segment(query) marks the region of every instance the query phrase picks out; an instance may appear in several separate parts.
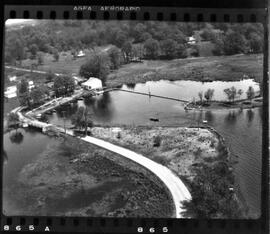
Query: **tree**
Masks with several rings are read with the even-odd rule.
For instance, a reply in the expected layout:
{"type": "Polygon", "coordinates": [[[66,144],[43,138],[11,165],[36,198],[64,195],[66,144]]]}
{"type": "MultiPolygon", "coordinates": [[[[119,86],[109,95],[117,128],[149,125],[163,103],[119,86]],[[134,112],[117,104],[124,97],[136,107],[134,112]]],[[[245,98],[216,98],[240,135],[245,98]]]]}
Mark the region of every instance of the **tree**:
{"type": "MultiPolygon", "coordinates": [[[[237,91],[235,87],[233,86],[230,88],[224,89],[225,94],[226,94],[228,99],[230,102],[234,102],[236,96],[238,92],[237,91]]],[[[241,91],[240,92],[241,94],[241,91]]]]}
{"type": "Polygon", "coordinates": [[[108,53],[110,58],[111,64],[111,69],[118,69],[120,67],[121,63],[121,53],[120,49],[114,46],[108,51],[108,53]]]}
{"type": "Polygon", "coordinates": [[[212,100],[214,93],[214,89],[209,89],[205,92],[204,96],[207,101],[208,102],[212,100]]]}
{"type": "Polygon", "coordinates": [[[251,102],[252,100],[255,96],[255,92],[253,87],[251,86],[250,85],[246,93],[247,97],[247,100],[248,98],[251,102]]]}
{"type": "Polygon", "coordinates": [[[240,88],[237,92],[237,94],[239,95],[239,99],[243,93],[243,90],[241,89],[240,88]]]}
{"type": "Polygon", "coordinates": [[[42,52],[38,52],[40,53],[37,53],[38,65],[43,65],[44,63],[44,57],[42,52]]]}
{"type": "Polygon", "coordinates": [[[245,53],[247,49],[246,43],[247,44],[245,37],[238,32],[230,31],[225,36],[224,51],[226,55],[231,55],[239,53],[245,53]]]}
{"type": "Polygon", "coordinates": [[[19,61],[21,65],[22,58],[23,59],[25,54],[25,50],[23,44],[21,40],[17,39],[15,42],[13,50],[14,51],[14,55],[15,59],[19,61]]]}
{"type": "Polygon", "coordinates": [[[159,48],[159,42],[157,40],[153,39],[148,39],[144,44],[145,54],[146,58],[150,59],[154,59],[158,58],[160,46],[159,48]]]}
{"type": "Polygon", "coordinates": [[[141,33],[140,40],[139,38],[140,42],[143,42],[147,40],[152,38],[152,35],[150,33],[146,32],[145,31],[142,35],[141,33]]]}
{"type": "Polygon", "coordinates": [[[31,54],[30,58],[33,59],[35,59],[37,54],[38,48],[39,47],[35,44],[32,44],[29,48],[29,50],[31,54]]]}
{"type": "Polygon", "coordinates": [[[168,39],[161,41],[160,46],[161,50],[165,57],[165,58],[170,59],[171,59],[175,58],[176,54],[177,47],[177,43],[173,40],[171,39],[168,39]]]}
{"type": "Polygon", "coordinates": [[[116,33],[115,40],[113,44],[120,48],[121,47],[122,47],[127,40],[127,37],[125,33],[121,31],[117,32],[116,33]]]}
{"type": "Polygon", "coordinates": [[[144,23],[139,23],[134,27],[133,32],[134,33],[130,36],[133,36],[135,40],[136,44],[138,42],[141,42],[142,36],[145,33],[146,29],[146,25],[142,24],[144,23]]]}
{"type": "Polygon", "coordinates": [[[105,84],[107,76],[110,70],[111,63],[110,61],[110,57],[106,54],[108,53],[98,53],[94,52],[87,60],[86,63],[81,66],[79,72],[80,76],[87,78],[94,77],[96,77],[102,80],[103,84],[105,84]]]}
{"type": "Polygon", "coordinates": [[[178,44],[176,48],[176,54],[177,58],[185,58],[189,55],[187,55],[187,51],[186,47],[182,44],[178,44]]]}
{"type": "Polygon", "coordinates": [[[24,77],[17,85],[17,94],[20,104],[21,105],[25,106],[25,105],[29,107],[30,105],[29,89],[29,85],[27,80],[24,77]]]}
{"type": "Polygon", "coordinates": [[[16,130],[16,134],[17,132],[17,131],[19,123],[19,117],[17,113],[12,112],[10,113],[9,113],[7,121],[8,126],[10,127],[14,127],[16,130]]]}
{"type": "Polygon", "coordinates": [[[199,99],[200,99],[200,103],[204,102],[203,101],[203,92],[202,91],[198,93],[199,99]]]}
{"type": "Polygon", "coordinates": [[[54,80],[53,90],[55,91],[56,95],[57,96],[66,95],[74,92],[75,87],[75,83],[73,78],[69,76],[56,76],[54,80]]]}
{"type": "Polygon", "coordinates": [[[254,33],[250,33],[249,38],[248,44],[249,44],[251,54],[252,53],[261,53],[263,49],[263,38],[262,36],[257,34],[258,33],[252,32],[254,33]]]}
{"type": "Polygon", "coordinates": [[[218,35],[217,33],[215,37],[212,41],[214,45],[214,47],[212,51],[214,55],[219,56],[224,54],[225,38],[225,36],[223,34],[219,33],[218,35]]]}
{"type": "Polygon", "coordinates": [[[46,93],[45,87],[37,87],[32,90],[31,89],[30,96],[30,97],[32,101],[32,103],[34,106],[42,104],[44,101],[44,100],[46,93]]]}
{"type": "Polygon", "coordinates": [[[57,49],[54,49],[53,52],[54,61],[57,61],[55,62],[59,61],[59,53],[57,49]]]}
{"type": "Polygon", "coordinates": [[[53,81],[55,77],[54,73],[53,73],[50,71],[49,71],[46,76],[46,81],[51,82],[53,81]]]}
{"type": "Polygon", "coordinates": [[[20,132],[15,132],[15,133],[10,135],[10,137],[9,137],[11,142],[17,144],[23,143],[22,142],[24,138],[23,134],[20,132]]]}
{"type": "Polygon", "coordinates": [[[84,107],[79,107],[77,111],[72,117],[72,124],[74,124],[76,128],[82,129],[83,127],[85,130],[85,135],[87,135],[87,133],[88,127],[92,127],[93,125],[93,121],[92,121],[90,113],[88,108],[84,107]]]}
{"type": "Polygon", "coordinates": [[[71,52],[71,56],[72,54],[74,61],[76,58],[77,53],[75,49],[72,49],[71,52]]]}
{"type": "Polygon", "coordinates": [[[130,57],[132,52],[132,43],[129,41],[128,41],[124,43],[122,47],[123,56],[125,60],[126,64],[127,63],[130,61],[130,57]]]}

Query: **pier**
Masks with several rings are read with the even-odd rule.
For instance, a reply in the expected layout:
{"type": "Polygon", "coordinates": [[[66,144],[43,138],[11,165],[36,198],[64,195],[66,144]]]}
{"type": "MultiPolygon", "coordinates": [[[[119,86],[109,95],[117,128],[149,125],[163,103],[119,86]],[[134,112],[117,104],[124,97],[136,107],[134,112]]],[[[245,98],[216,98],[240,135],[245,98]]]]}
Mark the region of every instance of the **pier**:
{"type": "Polygon", "coordinates": [[[169,100],[177,101],[185,103],[189,103],[189,101],[181,99],[179,99],[171,97],[164,96],[152,94],[150,92],[148,93],[139,92],[135,91],[125,90],[121,89],[120,91],[132,93],[136,94],[143,95],[151,97],[155,97],[169,100]]]}

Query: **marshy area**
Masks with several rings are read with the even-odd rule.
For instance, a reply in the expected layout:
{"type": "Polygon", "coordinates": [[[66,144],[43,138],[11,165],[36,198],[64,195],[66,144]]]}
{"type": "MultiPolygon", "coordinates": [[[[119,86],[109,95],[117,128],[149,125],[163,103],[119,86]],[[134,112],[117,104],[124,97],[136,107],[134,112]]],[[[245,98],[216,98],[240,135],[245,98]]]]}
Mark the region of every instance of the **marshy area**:
{"type": "Polygon", "coordinates": [[[93,135],[137,152],[167,167],[182,179],[191,192],[192,197],[191,201],[185,202],[184,206],[186,209],[184,217],[209,218],[240,218],[246,217],[246,208],[237,197],[234,191],[235,182],[232,169],[233,161],[231,160],[229,151],[222,137],[214,130],[210,128],[194,127],[190,128],[180,127],[148,127],[142,126],[140,127],[126,127],[119,128],[117,133],[110,128],[106,128],[96,127],[91,130],[93,135]]]}
{"type": "Polygon", "coordinates": [[[169,193],[164,185],[155,176],[145,169],[133,162],[108,151],[84,142],[72,137],[64,137],[50,142],[44,150],[28,163],[23,166],[21,170],[14,175],[13,182],[4,192],[6,199],[10,202],[5,202],[4,207],[4,213],[7,215],[34,215],[38,216],[49,215],[63,216],[122,217],[173,217],[175,213],[173,203],[169,193]]]}

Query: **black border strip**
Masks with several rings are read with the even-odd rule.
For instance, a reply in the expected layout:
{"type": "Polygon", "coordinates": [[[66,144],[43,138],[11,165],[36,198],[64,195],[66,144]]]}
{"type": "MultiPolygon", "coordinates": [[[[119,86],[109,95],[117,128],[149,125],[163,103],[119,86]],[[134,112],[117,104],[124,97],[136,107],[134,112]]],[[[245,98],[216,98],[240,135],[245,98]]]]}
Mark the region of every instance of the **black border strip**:
{"type": "MultiPolygon", "coordinates": [[[[136,6],[140,6],[140,10],[136,12],[135,18],[132,12],[122,11],[123,18],[128,20],[132,17],[137,20],[144,20],[146,11],[150,15],[149,20],[160,20],[160,13],[162,13],[162,20],[168,21],[172,20],[172,15],[176,15],[174,21],[190,21],[197,22],[199,15],[203,16],[202,22],[258,22],[263,23],[265,28],[264,37],[264,58],[263,62],[264,70],[263,74],[264,78],[263,129],[263,137],[262,178],[262,190],[261,199],[262,215],[260,219],[256,220],[206,220],[184,219],[133,219],[129,218],[125,219],[109,218],[81,218],[68,217],[64,218],[56,217],[1,217],[1,231],[6,223],[11,224],[11,229],[16,230],[16,225],[21,225],[21,231],[27,231],[30,224],[36,224],[38,228],[34,231],[43,231],[47,225],[51,231],[72,232],[113,233],[138,233],[137,227],[144,227],[144,233],[150,233],[150,227],[155,227],[155,233],[162,233],[162,227],[168,227],[170,233],[179,233],[183,232],[190,233],[268,233],[269,229],[269,186],[269,157],[268,159],[269,152],[268,148],[269,144],[268,102],[269,98],[268,92],[268,51],[269,47],[268,42],[268,16],[265,7],[268,1],[255,1],[251,0],[245,1],[217,1],[213,0],[209,1],[190,0],[178,1],[163,1],[155,2],[148,0],[143,1],[144,6],[170,6],[169,8],[147,7],[142,7],[142,2],[131,0],[128,5],[136,6]],[[224,20],[229,15],[229,21],[224,20]],[[182,7],[180,8],[173,8],[172,6],[182,7]],[[189,14],[189,20],[185,16],[189,14]]],[[[0,14],[6,18],[10,18],[14,13],[10,13],[15,10],[15,15],[11,18],[24,18],[24,11],[29,11],[29,18],[37,18],[37,12],[42,11],[44,19],[49,19],[54,14],[56,19],[64,19],[64,12],[68,10],[70,19],[77,19],[79,13],[74,11],[73,7],[78,5],[78,1],[65,1],[63,6],[56,6],[63,4],[63,1],[36,1],[32,0],[26,1],[13,0],[8,2],[4,0],[2,4],[8,3],[4,12],[4,5],[1,5],[0,14]],[[35,4],[35,6],[26,6],[26,4],[35,4]],[[44,6],[51,3],[55,6],[44,6]]],[[[95,8],[96,14],[96,19],[104,19],[104,13],[109,12],[109,19],[117,19],[118,15],[116,11],[101,11],[95,8]]],[[[79,18],[86,19],[91,19],[90,12],[83,12],[79,18]]],[[[123,5],[123,1],[110,1],[110,5],[123,5]]],[[[1,16],[1,31],[4,32],[4,18],[1,16]]],[[[79,1],[80,5],[85,5],[89,6],[89,1],[79,1]]],[[[1,83],[1,100],[3,100],[3,78],[1,83]]],[[[102,4],[101,1],[91,1],[92,5],[102,4]]],[[[1,61],[3,62],[3,47],[0,47],[0,53],[2,54],[1,61]]],[[[3,104],[1,101],[1,121],[2,117],[3,104]]],[[[3,77],[3,63],[0,72],[3,77]]],[[[2,146],[2,133],[0,145],[2,146]]]]}
{"type": "MultiPolygon", "coordinates": [[[[55,5],[53,6],[29,6],[11,5],[5,7],[5,19],[12,18],[24,18],[35,19],[39,18],[39,14],[42,10],[42,18],[45,19],[66,19],[66,12],[68,12],[68,19],[95,19],[104,20],[102,19],[111,20],[118,19],[121,13],[121,20],[157,20],[172,21],[195,22],[226,22],[231,23],[236,22],[240,23],[249,22],[259,22],[264,23],[266,12],[264,8],[260,9],[236,9],[202,8],[177,8],[145,7],[141,7],[137,5],[130,5],[136,10],[122,10],[116,5],[110,7],[107,5],[103,6],[91,5],[84,5],[88,9],[80,10],[79,5],[67,6],[68,5],[60,6],[55,5]],[[119,10],[112,10],[113,8],[119,10]],[[91,6],[91,12],[89,9],[91,6]]],[[[124,4],[119,6],[125,6],[124,4]]]]}

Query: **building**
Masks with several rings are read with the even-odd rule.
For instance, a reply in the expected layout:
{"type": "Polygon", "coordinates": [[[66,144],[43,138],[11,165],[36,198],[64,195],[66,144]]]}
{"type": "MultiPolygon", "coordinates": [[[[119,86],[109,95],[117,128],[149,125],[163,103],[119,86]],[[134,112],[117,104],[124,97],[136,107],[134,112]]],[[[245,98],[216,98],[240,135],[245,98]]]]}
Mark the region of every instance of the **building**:
{"type": "Polygon", "coordinates": [[[28,81],[28,84],[29,90],[33,89],[35,86],[33,81],[28,81]]]}
{"type": "Polygon", "coordinates": [[[6,91],[4,92],[4,96],[7,98],[13,98],[17,96],[17,87],[15,86],[9,86],[11,87],[7,87],[6,91]]]}
{"type": "Polygon", "coordinates": [[[85,57],[85,54],[82,50],[78,52],[80,53],[77,54],[77,57],[81,58],[79,57],[85,57]]]}
{"type": "Polygon", "coordinates": [[[188,38],[188,42],[187,43],[191,45],[197,44],[196,43],[196,38],[193,36],[189,37],[188,38]]]}
{"type": "Polygon", "coordinates": [[[102,81],[99,79],[94,77],[90,77],[87,81],[81,84],[82,87],[87,90],[99,91],[102,90],[102,81]]]}
{"type": "Polygon", "coordinates": [[[17,80],[17,76],[9,76],[9,81],[12,82],[13,82],[17,80]]]}

